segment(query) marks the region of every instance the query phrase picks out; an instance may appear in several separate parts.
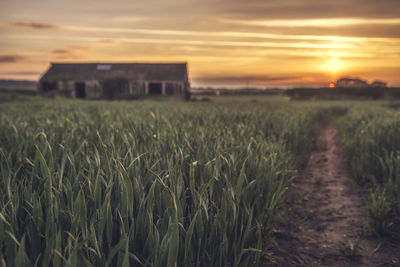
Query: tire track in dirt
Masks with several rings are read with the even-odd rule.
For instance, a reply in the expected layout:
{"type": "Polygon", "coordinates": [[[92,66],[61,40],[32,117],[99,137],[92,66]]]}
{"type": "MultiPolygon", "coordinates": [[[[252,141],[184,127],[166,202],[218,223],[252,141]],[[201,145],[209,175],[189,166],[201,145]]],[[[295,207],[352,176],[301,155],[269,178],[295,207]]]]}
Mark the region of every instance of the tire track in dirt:
{"type": "Polygon", "coordinates": [[[337,131],[332,123],[322,129],[318,142],[318,149],[311,153],[305,170],[297,172],[293,178],[286,202],[278,214],[278,222],[274,245],[267,250],[267,258],[273,260],[265,266],[397,266],[400,254],[396,248],[366,237],[365,232],[365,226],[367,221],[366,206],[366,193],[358,190],[348,172],[343,157],[337,131]]]}

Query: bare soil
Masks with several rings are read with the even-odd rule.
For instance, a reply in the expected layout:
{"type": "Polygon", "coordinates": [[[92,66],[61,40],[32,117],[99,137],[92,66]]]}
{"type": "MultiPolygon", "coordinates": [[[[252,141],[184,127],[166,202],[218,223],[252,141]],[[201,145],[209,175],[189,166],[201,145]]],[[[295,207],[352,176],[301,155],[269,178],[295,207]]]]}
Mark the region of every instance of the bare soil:
{"type": "Polygon", "coordinates": [[[376,237],[371,237],[367,230],[367,213],[366,202],[368,193],[359,189],[354,183],[347,170],[343,157],[337,131],[332,123],[323,128],[319,137],[316,151],[311,153],[306,168],[295,173],[284,206],[278,214],[278,222],[273,244],[266,252],[266,258],[270,259],[266,266],[400,266],[400,248],[376,237]]]}

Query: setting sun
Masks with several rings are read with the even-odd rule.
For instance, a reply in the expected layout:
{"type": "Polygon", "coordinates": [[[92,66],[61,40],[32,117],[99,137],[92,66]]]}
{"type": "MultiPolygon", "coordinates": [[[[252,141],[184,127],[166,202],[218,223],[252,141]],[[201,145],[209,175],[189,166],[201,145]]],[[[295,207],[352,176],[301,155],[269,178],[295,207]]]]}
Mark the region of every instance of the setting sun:
{"type": "Polygon", "coordinates": [[[330,72],[331,73],[335,73],[335,74],[342,71],[344,68],[344,66],[342,62],[339,58],[335,57],[331,57],[326,65],[326,70],[330,72]]]}

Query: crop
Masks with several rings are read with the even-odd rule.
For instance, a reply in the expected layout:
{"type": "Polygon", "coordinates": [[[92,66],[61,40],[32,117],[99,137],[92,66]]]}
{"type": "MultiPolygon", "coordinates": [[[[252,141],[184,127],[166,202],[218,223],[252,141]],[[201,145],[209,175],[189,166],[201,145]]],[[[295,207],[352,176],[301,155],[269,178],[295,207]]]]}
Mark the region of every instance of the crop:
{"type": "Polygon", "coordinates": [[[396,109],[397,105],[393,103],[387,106],[379,105],[358,105],[352,108],[350,112],[339,120],[346,157],[352,174],[359,184],[368,186],[372,189],[371,196],[368,206],[369,218],[369,224],[375,232],[381,235],[400,238],[398,234],[400,230],[400,111],[396,109]]]}
{"type": "Polygon", "coordinates": [[[0,111],[0,262],[7,266],[247,266],[258,265],[264,247],[273,228],[274,215],[286,190],[295,158],[310,141],[315,122],[327,111],[320,105],[310,105],[306,103],[185,103],[173,101],[101,102],[59,100],[37,100],[2,104],[0,111]]]}

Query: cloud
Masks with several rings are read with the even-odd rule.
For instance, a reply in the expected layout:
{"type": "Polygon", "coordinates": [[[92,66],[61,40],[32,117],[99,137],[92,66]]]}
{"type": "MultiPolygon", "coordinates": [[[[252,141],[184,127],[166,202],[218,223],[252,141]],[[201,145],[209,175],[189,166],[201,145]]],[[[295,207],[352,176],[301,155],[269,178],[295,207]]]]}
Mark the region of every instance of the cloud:
{"type": "Polygon", "coordinates": [[[68,49],[76,51],[81,50],[79,51],[85,50],[89,50],[93,48],[92,46],[88,45],[72,45],[68,47],[70,48],[68,49]]]}
{"type": "Polygon", "coordinates": [[[16,55],[0,55],[0,63],[13,63],[18,62],[26,58],[24,56],[16,55]]]}
{"type": "Polygon", "coordinates": [[[1,75],[8,75],[25,76],[38,75],[42,74],[42,72],[34,71],[17,71],[15,72],[0,72],[1,75]]]}
{"type": "Polygon", "coordinates": [[[70,52],[69,50],[65,49],[57,49],[50,52],[53,54],[69,54],[70,52]]]}
{"type": "Polygon", "coordinates": [[[91,49],[93,47],[81,45],[71,45],[66,48],[62,49],[56,49],[51,51],[52,54],[59,55],[71,55],[81,51],[86,51],[91,49]]]}
{"type": "Polygon", "coordinates": [[[276,1],[252,0],[251,3],[240,0],[230,0],[228,6],[225,2],[229,0],[225,0],[220,2],[219,10],[220,14],[224,14],[224,17],[248,19],[273,19],[326,18],[349,17],[380,18],[397,18],[400,11],[400,6],[397,0],[387,0],[383,1],[369,0],[354,0],[350,1],[346,0],[324,1],[316,0],[284,0],[276,1]]]}
{"type": "Polygon", "coordinates": [[[118,37],[124,38],[146,36],[153,36],[158,38],[162,36],[175,39],[179,37],[196,39],[205,38],[208,40],[225,38],[236,39],[248,39],[253,38],[262,39],[289,40],[339,41],[349,42],[378,41],[394,41],[390,38],[380,37],[374,37],[374,35],[380,35],[385,32],[390,37],[399,36],[398,30],[400,23],[400,19],[368,19],[346,18],[334,18],[330,19],[285,20],[243,20],[223,19],[217,20],[221,25],[228,28],[245,26],[247,30],[238,31],[226,30],[228,31],[215,30],[211,31],[199,30],[177,30],[157,28],[150,29],[142,28],[104,27],[95,27],[67,26],[64,28],[71,31],[100,33],[105,37],[98,40],[101,43],[113,43],[117,42],[118,37]],[[359,37],[355,34],[358,30],[364,32],[359,37]],[[340,35],[340,31],[346,31],[347,35],[340,35]],[[376,29],[377,33],[373,33],[372,29],[376,29]],[[374,26],[371,30],[371,24],[374,26]]]}
{"type": "Polygon", "coordinates": [[[367,24],[372,25],[400,25],[400,19],[378,19],[356,18],[327,18],[323,19],[319,19],[308,19],[272,20],[221,20],[224,22],[238,24],[259,26],[276,27],[319,27],[323,28],[328,27],[337,27],[353,25],[363,25],[367,24]]]}
{"type": "Polygon", "coordinates": [[[139,17],[125,16],[121,16],[123,17],[116,17],[111,19],[112,21],[119,22],[137,22],[143,20],[143,18],[139,17]]]}
{"type": "Polygon", "coordinates": [[[13,23],[8,24],[15,27],[31,28],[38,29],[63,29],[63,27],[59,25],[53,24],[42,23],[30,22],[17,22],[13,23]]]}
{"type": "Polygon", "coordinates": [[[257,75],[250,75],[248,76],[221,76],[209,77],[211,76],[193,78],[192,80],[196,83],[219,84],[228,84],[230,83],[235,84],[239,83],[246,84],[261,84],[275,82],[287,82],[296,81],[302,78],[298,76],[279,76],[257,75]]]}
{"type": "Polygon", "coordinates": [[[117,42],[116,40],[112,39],[102,39],[98,40],[98,43],[105,44],[116,44],[117,42]]]}
{"type": "Polygon", "coordinates": [[[86,52],[94,48],[93,46],[85,45],[72,45],[62,48],[58,48],[51,51],[49,52],[51,53],[55,60],[67,60],[71,59],[75,60],[78,59],[82,59],[86,57],[86,52]]]}

